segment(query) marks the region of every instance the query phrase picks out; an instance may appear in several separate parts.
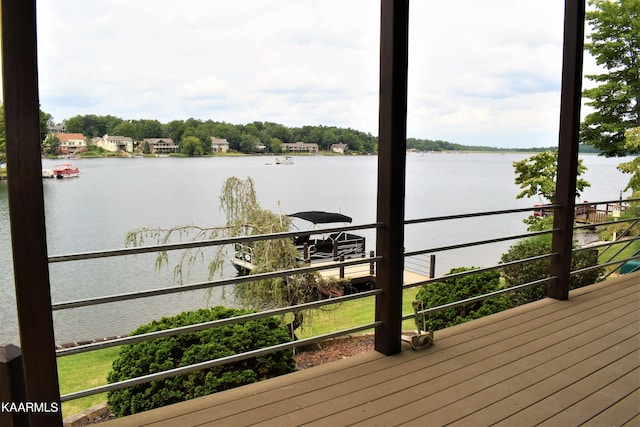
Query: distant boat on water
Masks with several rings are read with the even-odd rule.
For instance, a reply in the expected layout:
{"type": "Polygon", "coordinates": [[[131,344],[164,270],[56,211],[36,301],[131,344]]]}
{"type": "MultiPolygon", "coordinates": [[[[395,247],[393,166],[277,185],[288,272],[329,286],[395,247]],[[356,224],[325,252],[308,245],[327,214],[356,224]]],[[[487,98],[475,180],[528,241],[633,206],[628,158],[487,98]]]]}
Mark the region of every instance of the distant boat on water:
{"type": "Polygon", "coordinates": [[[294,163],[294,161],[292,157],[287,156],[283,158],[281,158],[277,157],[275,163],[279,165],[293,165],[294,163]]]}

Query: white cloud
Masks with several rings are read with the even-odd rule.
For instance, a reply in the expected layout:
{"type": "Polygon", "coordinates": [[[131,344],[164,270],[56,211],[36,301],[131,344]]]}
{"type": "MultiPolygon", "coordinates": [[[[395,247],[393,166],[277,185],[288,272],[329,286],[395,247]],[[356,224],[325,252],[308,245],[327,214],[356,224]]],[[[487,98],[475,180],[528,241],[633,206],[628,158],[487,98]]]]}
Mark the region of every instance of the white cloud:
{"type": "MultiPolygon", "coordinates": [[[[76,0],[38,0],[40,88],[41,107],[59,121],[77,114],[111,114],[128,119],[154,118],[164,122],[192,117],[239,123],[267,120],[293,126],[322,124],[350,127],[377,135],[378,107],[379,2],[368,0],[320,0],[315,2],[294,0],[208,0],[103,0],[95,3],[76,0]]],[[[563,14],[563,2],[548,0],[529,2],[506,0],[421,0],[411,2],[408,126],[408,136],[444,140],[467,144],[508,146],[553,145],[557,141],[563,14]]]]}

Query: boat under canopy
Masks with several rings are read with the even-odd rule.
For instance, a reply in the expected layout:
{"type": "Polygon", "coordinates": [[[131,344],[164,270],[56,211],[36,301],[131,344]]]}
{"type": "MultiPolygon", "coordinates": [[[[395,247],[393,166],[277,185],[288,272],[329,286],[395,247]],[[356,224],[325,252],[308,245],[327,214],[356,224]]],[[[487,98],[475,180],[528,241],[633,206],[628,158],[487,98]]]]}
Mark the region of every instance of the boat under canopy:
{"type": "MultiPolygon", "coordinates": [[[[321,229],[313,232],[304,232],[292,239],[299,253],[299,259],[301,263],[324,262],[332,260],[336,261],[342,258],[347,259],[365,256],[365,237],[341,231],[324,235],[321,229]]],[[[298,218],[315,224],[352,223],[352,218],[342,214],[322,211],[304,211],[286,215],[289,217],[298,218]]],[[[250,271],[255,267],[254,262],[253,245],[249,243],[236,243],[234,256],[231,261],[239,272],[246,273],[250,271]]]]}
{"type": "Polygon", "coordinates": [[[294,217],[302,219],[311,222],[315,224],[322,224],[340,222],[345,222],[352,223],[352,218],[348,216],[338,213],[334,213],[322,211],[305,211],[287,215],[290,217],[294,217]]]}

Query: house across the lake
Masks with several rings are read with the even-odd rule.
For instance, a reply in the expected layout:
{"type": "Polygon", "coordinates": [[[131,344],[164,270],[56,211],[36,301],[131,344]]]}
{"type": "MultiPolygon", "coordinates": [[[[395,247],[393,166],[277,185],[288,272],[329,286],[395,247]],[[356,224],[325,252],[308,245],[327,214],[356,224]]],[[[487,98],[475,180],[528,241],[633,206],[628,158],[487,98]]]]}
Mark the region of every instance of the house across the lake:
{"type": "Polygon", "coordinates": [[[228,151],[229,149],[229,144],[227,140],[222,138],[211,137],[212,151],[215,153],[221,152],[224,153],[228,151]]]}
{"type": "Polygon", "coordinates": [[[132,138],[123,136],[104,135],[103,137],[96,137],[91,140],[96,145],[108,151],[115,152],[120,151],[133,152],[133,142],[132,138]]]}
{"type": "Polygon", "coordinates": [[[86,151],[87,147],[85,137],[82,133],[56,133],[55,135],[59,141],[59,145],[56,151],[57,153],[65,155],[72,155],[86,151]]]}
{"type": "Polygon", "coordinates": [[[344,154],[347,152],[348,144],[343,143],[339,143],[337,144],[332,144],[331,147],[331,152],[336,153],[344,154]]]}
{"type": "Polygon", "coordinates": [[[285,152],[310,153],[318,153],[318,144],[314,143],[294,142],[296,143],[282,143],[282,151],[285,152]]]}
{"type": "Polygon", "coordinates": [[[150,152],[156,154],[160,154],[177,153],[179,150],[179,146],[175,144],[172,138],[145,138],[144,142],[148,144],[150,152]]]}

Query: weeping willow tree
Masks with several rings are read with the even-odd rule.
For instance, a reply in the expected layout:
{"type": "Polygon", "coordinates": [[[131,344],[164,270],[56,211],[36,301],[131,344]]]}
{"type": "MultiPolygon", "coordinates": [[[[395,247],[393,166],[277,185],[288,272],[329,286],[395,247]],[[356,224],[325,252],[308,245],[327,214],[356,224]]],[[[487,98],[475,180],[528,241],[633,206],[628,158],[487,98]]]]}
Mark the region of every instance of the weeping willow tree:
{"type": "MultiPolygon", "coordinates": [[[[169,228],[141,228],[130,231],[125,238],[127,246],[139,246],[152,239],[156,244],[166,244],[178,241],[196,241],[285,232],[290,231],[291,218],[260,208],[252,178],[244,180],[231,176],[224,183],[220,197],[220,207],[226,216],[226,222],[223,226],[205,227],[194,225],[186,225],[169,228]]],[[[240,283],[235,285],[234,292],[237,300],[245,307],[257,309],[265,309],[289,306],[317,300],[320,296],[318,288],[331,286],[317,273],[306,273],[240,283]]],[[[291,238],[280,239],[258,240],[251,242],[254,268],[249,274],[255,274],[293,269],[300,266],[299,254],[291,238]]],[[[184,279],[184,271],[188,273],[195,263],[205,261],[205,254],[201,248],[185,249],[174,267],[174,279],[181,284],[184,279]]],[[[220,245],[214,247],[214,253],[208,261],[209,280],[222,275],[225,261],[228,257],[227,247],[220,245]]],[[[303,325],[303,320],[309,319],[308,312],[296,312],[290,328],[294,330],[303,325]]],[[[167,251],[161,251],[156,258],[156,269],[169,265],[169,259],[167,251]]]]}

